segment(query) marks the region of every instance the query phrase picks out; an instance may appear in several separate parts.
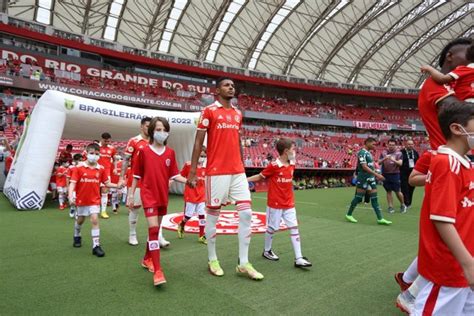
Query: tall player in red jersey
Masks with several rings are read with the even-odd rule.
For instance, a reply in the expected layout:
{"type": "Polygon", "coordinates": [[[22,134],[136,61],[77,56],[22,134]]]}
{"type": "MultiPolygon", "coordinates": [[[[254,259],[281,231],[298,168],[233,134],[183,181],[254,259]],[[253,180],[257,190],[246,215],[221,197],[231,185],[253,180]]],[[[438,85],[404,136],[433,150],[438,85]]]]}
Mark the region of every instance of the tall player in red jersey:
{"type": "MultiPolygon", "coordinates": [[[[110,179],[113,167],[113,158],[117,153],[116,148],[110,145],[111,141],[111,136],[107,131],[101,135],[100,150],[100,158],[98,164],[104,167],[104,171],[106,176],[110,179]]],[[[106,187],[102,187],[101,192],[101,210],[100,217],[106,219],[110,218],[106,211],[108,200],[108,190],[106,187]]]]}
{"type": "MultiPolygon", "coordinates": [[[[454,95],[454,91],[450,86],[437,84],[430,76],[424,83],[419,93],[418,102],[418,109],[428,134],[431,148],[435,150],[440,146],[446,144],[446,139],[442,133],[438,122],[437,115],[439,106],[459,101],[454,95]]],[[[472,39],[462,38],[448,43],[444,48],[440,55],[439,64],[441,73],[447,74],[458,66],[467,64],[466,54],[468,47],[472,44],[472,39]]]]}
{"type": "Polygon", "coordinates": [[[207,215],[205,231],[208,244],[208,264],[210,273],[216,276],[223,276],[224,272],[220,266],[216,252],[216,226],[221,207],[232,201],[236,203],[239,214],[239,227],[238,231],[239,247],[239,263],[236,269],[237,273],[242,273],[255,280],[261,280],[265,277],[253,268],[248,259],[248,254],[251,237],[251,198],[243,162],[240,134],[242,123],[242,113],[230,103],[235,94],[234,82],[229,78],[219,78],[216,83],[217,100],[203,110],[199,121],[192,157],[188,183],[191,187],[195,187],[197,182],[197,166],[203,143],[207,133],[206,197],[206,204],[207,215]]]}
{"type": "Polygon", "coordinates": [[[150,144],[139,151],[133,163],[133,181],[129,198],[129,202],[130,207],[134,207],[134,196],[138,180],[141,180],[141,186],[140,195],[148,225],[148,240],[145,257],[143,259],[142,266],[154,273],[153,281],[156,286],[167,282],[161,269],[160,258],[160,246],[158,240],[159,229],[161,225],[162,218],[167,212],[170,180],[174,180],[182,183],[186,183],[186,179],[180,175],[178,170],[174,151],[170,148],[166,146],[170,128],[168,121],[164,118],[160,117],[156,117],[151,120],[148,131],[148,133],[151,137],[149,142],[150,144]]]}
{"type": "MultiPolygon", "coordinates": [[[[127,171],[129,167],[133,168],[133,162],[138,152],[149,145],[149,140],[148,129],[151,119],[150,117],[143,117],[140,123],[140,134],[130,139],[127,144],[124,155],[124,159],[122,162],[122,167],[119,184],[123,184],[127,171]]],[[[135,189],[134,206],[129,208],[129,244],[133,246],[138,245],[136,229],[138,217],[138,210],[142,205],[140,197],[140,181],[138,181],[136,191],[135,189]]],[[[170,242],[166,240],[162,234],[162,230],[160,227],[159,238],[160,247],[165,248],[169,246],[170,242]]],[[[127,182],[128,194],[130,194],[130,190],[133,180],[133,176],[128,176],[127,182]]]]}
{"type": "Polygon", "coordinates": [[[267,199],[267,209],[266,213],[267,223],[267,230],[265,234],[265,241],[264,250],[262,256],[267,259],[273,261],[279,260],[279,257],[273,252],[272,247],[273,236],[279,229],[282,218],[290,231],[291,240],[295,256],[294,266],[300,268],[305,268],[313,266],[307,258],[302,255],[301,244],[296,213],[293,188],[293,177],[296,159],[295,152],[295,145],[290,138],[282,138],[277,141],[276,146],[279,156],[279,158],[269,164],[261,173],[248,178],[248,182],[255,181],[259,181],[264,179],[268,179],[269,188],[267,199]]]}

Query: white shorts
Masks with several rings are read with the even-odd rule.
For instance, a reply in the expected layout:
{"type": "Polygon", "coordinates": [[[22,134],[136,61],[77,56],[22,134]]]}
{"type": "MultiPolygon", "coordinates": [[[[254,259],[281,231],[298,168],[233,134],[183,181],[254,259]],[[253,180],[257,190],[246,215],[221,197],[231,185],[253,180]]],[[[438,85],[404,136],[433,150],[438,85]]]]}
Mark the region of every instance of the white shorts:
{"type": "Polygon", "coordinates": [[[280,227],[281,220],[284,219],[285,225],[289,228],[293,228],[298,226],[298,224],[296,216],[296,212],[295,208],[287,209],[275,209],[267,206],[266,213],[267,223],[267,227],[271,228],[274,231],[278,231],[280,227]]]}
{"type": "Polygon", "coordinates": [[[232,202],[251,202],[251,197],[247,179],[245,173],[240,174],[230,175],[225,175],[207,176],[205,181],[206,185],[206,205],[215,208],[217,208],[232,202]]]}
{"type": "Polygon", "coordinates": [[[100,205],[94,205],[92,206],[77,206],[76,209],[76,216],[89,216],[93,214],[99,214],[100,212],[100,205]]]}
{"type": "Polygon", "coordinates": [[[58,187],[56,188],[58,193],[67,193],[67,187],[58,187]]]}
{"type": "Polygon", "coordinates": [[[50,183],[50,186],[52,190],[56,190],[57,186],[56,187],[56,183],[50,183]]]}
{"type": "Polygon", "coordinates": [[[455,316],[474,315],[474,292],[469,287],[465,288],[457,288],[441,286],[441,287],[435,285],[430,281],[424,278],[420,275],[419,285],[420,291],[416,298],[414,311],[412,315],[420,316],[424,314],[424,312],[434,316],[445,316],[443,315],[455,316]]]}
{"type": "Polygon", "coordinates": [[[199,203],[194,203],[186,202],[185,205],[184,215],[187,217],[191,218],[192,217],[195,215],[205,215],[205,202],[199,203]]]}
{"type": "Polygon", "coordinates": [[[111,193],[115,193],[119,191],[118,190],[117,188],[109,188],[109,192],[111,193]]]}

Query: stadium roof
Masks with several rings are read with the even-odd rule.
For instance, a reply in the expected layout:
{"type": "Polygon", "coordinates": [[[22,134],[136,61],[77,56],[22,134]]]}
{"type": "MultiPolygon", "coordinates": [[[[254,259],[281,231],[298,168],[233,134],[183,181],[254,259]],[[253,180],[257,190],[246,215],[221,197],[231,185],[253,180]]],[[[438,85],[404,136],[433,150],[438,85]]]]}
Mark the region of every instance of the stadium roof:
{"type": "Polygon", "coordinates": [[[428,63],[435,64],[442,47],[449,41],[460,36],[472,36],[474,32],[474,2],[465,0],[424,0],[412,1],[390,0],[227,0],[70,0],[9,0],[8,15],[52,25],[56,28],[71,32],[114,41],[127,46],[158,51],[182,57],[212,62],[224,65],[304,78],[380,86],[419,87],[423,79],[419,72],[419,66],[428,63]]]}

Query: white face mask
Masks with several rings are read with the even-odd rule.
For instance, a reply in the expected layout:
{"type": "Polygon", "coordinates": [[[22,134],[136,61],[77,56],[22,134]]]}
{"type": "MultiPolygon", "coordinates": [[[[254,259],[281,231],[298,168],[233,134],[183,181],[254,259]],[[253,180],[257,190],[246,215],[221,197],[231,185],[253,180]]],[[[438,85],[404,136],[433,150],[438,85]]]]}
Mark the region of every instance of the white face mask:
{"type": "Polygon", "coordinates": [[[287,155],[289,160],[292,161],[294,161],[296,157],[295,152],[296,151],[289,151],[287,155]]]}
{"type": "Polygon", "coordinates": [[[206,161],[206,157],[199,157],[198,163],[202,165],[206,161]]]}
{"type": "Polygon", "coordinates": [[[163,145],[167,139],[169,135],[167,132],[163,131],[155,131],[153,135],[154,140],[158,143],[158,144],[163,145]]]}
{"type": "Polygon", "coordinates": [[[474,133],[469,133],[464,129],[465,128],[461,126],[462,129],[464,133],[463,135],[467,136],[467,139],[468,145],[470,149],[474,149],[474,133]]]}
{"type": "Polygon", "coordinates": [[[99,160],[100,156],[95,154],[87,154],[87,159],[89,163],[93,164],[97,162],[99,160]]]}

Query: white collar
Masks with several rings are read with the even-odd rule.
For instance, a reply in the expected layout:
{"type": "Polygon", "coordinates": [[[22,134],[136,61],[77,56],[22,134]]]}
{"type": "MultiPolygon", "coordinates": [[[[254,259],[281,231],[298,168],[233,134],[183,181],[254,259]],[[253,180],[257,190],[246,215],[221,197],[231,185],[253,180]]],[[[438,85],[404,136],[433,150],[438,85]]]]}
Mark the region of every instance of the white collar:
{"type": "Polygon", "coordinates": [[[452,156],[458,160],[464,167],[469,169],[471,166],[471,164],[469,158],[466,156],[463,157],[456,152],[450,148],[444,145],[440,145],[442,146],[439,146],[437,152],[441,154],[451,155],[452,156]]]}
{"type": "Polygon", "coordinates": [[[467,67],[472,68],[474,68],[474,63],[471,63],[467,65],[467,67]]]}
{"type": "Polygon", "coordinates": [[[163,149],[160,151],[153,147],[154,146],[150,144],[149,146],[151,150],[155,153],[160,156],[163,155],[163,154],[166,150],[166,146],[163,146],[163,149]]]}
{"type": "MultiPolygon", "coordinates": [[[[224,106],[217,100],[215,100],[215,103],[217,107],[221,108],[224,106]]],[[[231,108],[236,109],[236,107],[235,106],[231,104],[231,108]]]]}
{"type": "MultiPolygon", "coordinates": [[[[282,162],[278,157],[275,161],[278,167],[280,168],[284,166],[283,162],[282,162]]],[[[290,160],[289,163],[289,165],[295,165],[295,162],[292,160],[290,160]]]]}

